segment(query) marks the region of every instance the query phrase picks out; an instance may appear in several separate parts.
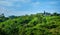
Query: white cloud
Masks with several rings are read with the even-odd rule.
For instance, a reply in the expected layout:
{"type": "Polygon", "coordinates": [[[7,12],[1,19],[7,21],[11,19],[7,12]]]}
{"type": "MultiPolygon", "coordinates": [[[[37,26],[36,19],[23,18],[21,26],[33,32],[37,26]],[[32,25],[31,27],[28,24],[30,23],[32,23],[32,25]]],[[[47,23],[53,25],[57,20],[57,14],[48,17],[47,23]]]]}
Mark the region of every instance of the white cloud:
{"type": "Polygon", "coordinates": [[[38,5],[41,3],[39,2],[34,2],[31,4],[38,5]]]}
{"type": "Polygon", "coordinates": [[[0,0],[0,5],[7,6],[14,6],[19,7],[20,5],[21,4],[15,5],[14,3],[16,2],[19,3],[17,2],[21,3],[25,3],[23,4],[28,3],[32,0],[0,0]]]}
{"type": "Polygon", "coordinates": [[[31,1],[32,0],[20,0],[20,2],[27,3],[31,1]]]}
{"type": "Polygon", "coordinates": [[[13,6],[13,3],[12,2],[4,1],[0,1],[0,5],[7,6],[13,6]]]}
{"type": "Polygon", "coordinates": [[[40,4],[40,2],[33,2],[32,5],[33,7],[41,5],[40,4]]]}
{"type": "Polygon", "coordinates": [[[30,5],[32,5],[32,9],[37,10],[39,10],[39,8],[41,4],[40,2],[34,2],[30,5]]]}
{"type": "Polygon", "coordinates": [[[53,4],[51,5],[56,4],[60,3],[56,1],[52,1],[47,3],[48,4],[53,4]]]}
{"type": "Polygon", "coordinates": [[[26,3],[32,1],[30,0],[5,0],[8,1],[15,2],[19,2],[26,3]]]}
{"type": "Polygon", "coordinates": [[[9,12],[8,11],[5,7],[0,6],[0,14],[5,13],[9,12]]]}

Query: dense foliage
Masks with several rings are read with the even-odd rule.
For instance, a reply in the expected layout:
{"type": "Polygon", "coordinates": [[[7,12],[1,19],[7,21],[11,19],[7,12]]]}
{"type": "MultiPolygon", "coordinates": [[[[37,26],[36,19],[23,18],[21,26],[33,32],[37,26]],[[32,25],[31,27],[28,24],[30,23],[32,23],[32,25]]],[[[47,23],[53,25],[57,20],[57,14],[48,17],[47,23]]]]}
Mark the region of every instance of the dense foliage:
{"type": "Polygon", "coordinates": [[[54,13],[55,14],[45,13],[37,13],[39,14],[34,14],[22,16],[13,16],[5,17],[4,14],[0,15],[0,35],[60,35],[60,14],[54,13]]]}

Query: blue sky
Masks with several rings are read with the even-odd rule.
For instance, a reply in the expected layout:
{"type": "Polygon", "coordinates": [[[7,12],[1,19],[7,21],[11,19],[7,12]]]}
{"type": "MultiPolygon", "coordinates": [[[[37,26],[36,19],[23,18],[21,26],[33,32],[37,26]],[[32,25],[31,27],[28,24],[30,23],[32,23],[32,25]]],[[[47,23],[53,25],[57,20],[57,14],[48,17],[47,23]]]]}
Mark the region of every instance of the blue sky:
{"type": "Polygon", "coordinates": [[[0,13],[4,13],[6,15],[4,16],[16,15],[16,16],[28,14],[33,14],[43,12],[45,10],[47,12],[51,12],[49,13],[56,12],[60,13],[60,0],[0,0],[0,13]]]}

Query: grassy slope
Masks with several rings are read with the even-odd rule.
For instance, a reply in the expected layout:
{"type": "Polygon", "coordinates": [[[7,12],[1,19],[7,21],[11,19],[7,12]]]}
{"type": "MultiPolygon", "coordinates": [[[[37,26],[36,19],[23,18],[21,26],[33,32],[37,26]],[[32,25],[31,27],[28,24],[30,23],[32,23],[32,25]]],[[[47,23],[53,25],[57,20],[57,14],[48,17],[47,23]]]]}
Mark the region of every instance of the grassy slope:
{"type": "Polygon", "coordinates": [[[30,17],[29,16],[28,17],[27,16],[19,17],[14,19],[10,19],[4,22],[0,23],[0,29],[2,29],[2,31],[4,31],[5,33],[8,33],[8,35],[16,35],[19,34],[19,35],[24,35],[25,34],[25,35],[60,35],[60,16],[45,16],[43,17],[44,19],[42,19],[42,22],[39,22],[40,19],[38,17],[34,16],[34,17],[32,17],[30,16],[30,17]],[[16,31],[16,30],[19,30],[19,31],[16,31]],[[15,31],[13,32],[13,30],[15,31]],[[16,30],[13,29],[16,29],[16,30]],[[12,32],[11,32],[12,31],[12,32]],[[15,33],[14,33],[15,32],[15,33]]]}

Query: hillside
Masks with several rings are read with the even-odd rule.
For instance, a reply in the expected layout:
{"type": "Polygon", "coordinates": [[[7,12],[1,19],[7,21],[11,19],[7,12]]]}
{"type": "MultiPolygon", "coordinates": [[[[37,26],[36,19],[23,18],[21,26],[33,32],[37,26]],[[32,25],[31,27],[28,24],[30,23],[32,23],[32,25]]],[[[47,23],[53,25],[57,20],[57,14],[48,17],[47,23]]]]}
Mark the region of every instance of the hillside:
{"type": "Polygon", "coordinates": [[[53,14],[49,14],[47,15],[45,14],[40,13],[38,14],[34,14],[22,16],[17,16],[13,17],[15,16],[5,17],[4,16],[0,17],[0,35],[60,35],[60,14],[55,14],[57,13],[53,14]]]}

